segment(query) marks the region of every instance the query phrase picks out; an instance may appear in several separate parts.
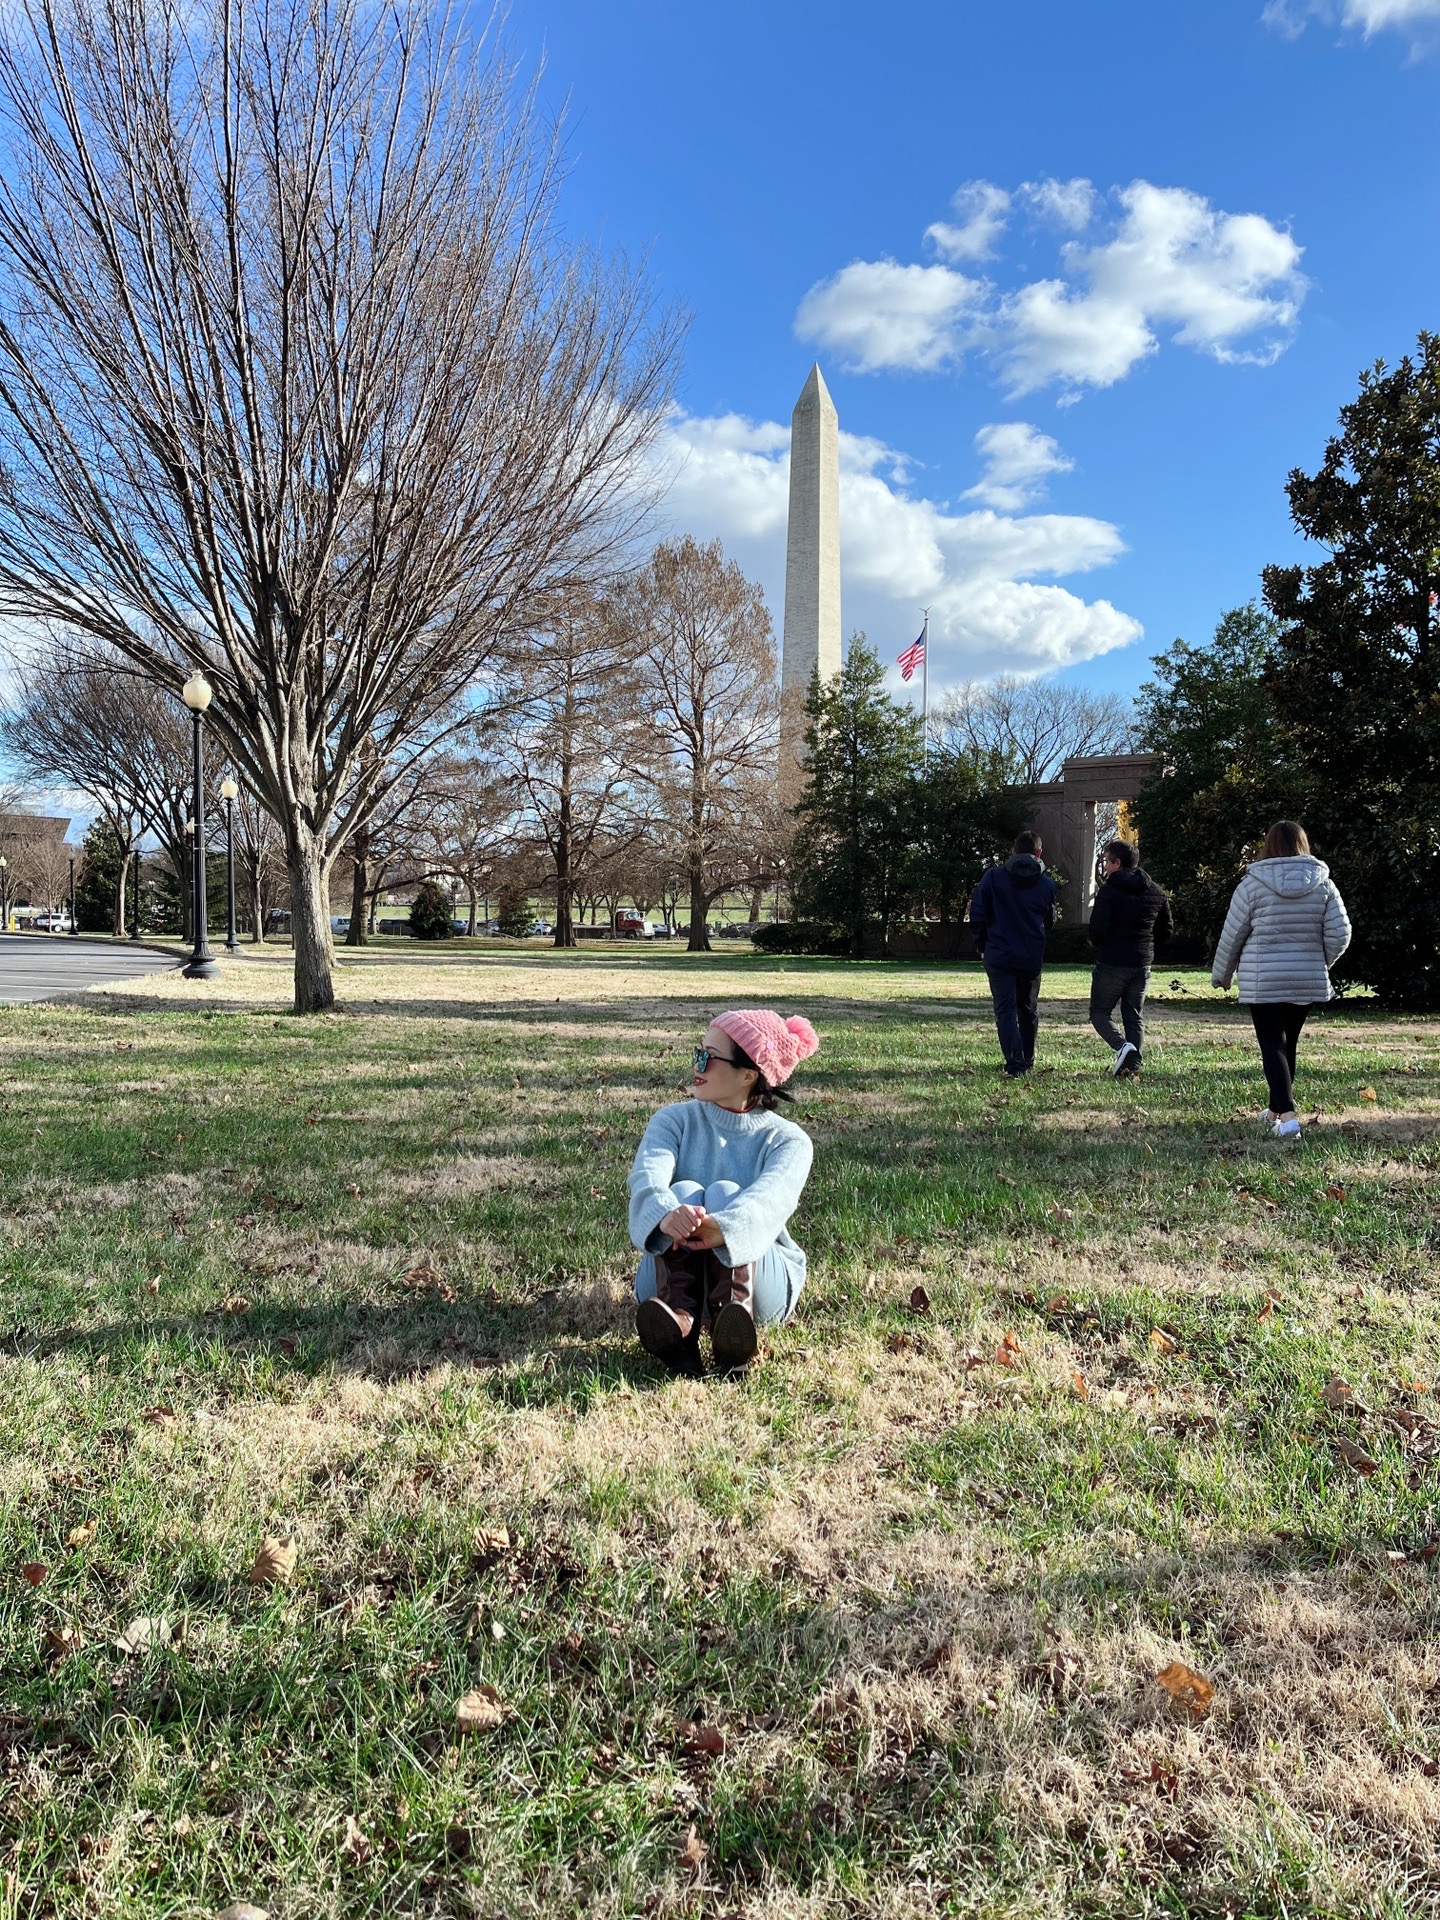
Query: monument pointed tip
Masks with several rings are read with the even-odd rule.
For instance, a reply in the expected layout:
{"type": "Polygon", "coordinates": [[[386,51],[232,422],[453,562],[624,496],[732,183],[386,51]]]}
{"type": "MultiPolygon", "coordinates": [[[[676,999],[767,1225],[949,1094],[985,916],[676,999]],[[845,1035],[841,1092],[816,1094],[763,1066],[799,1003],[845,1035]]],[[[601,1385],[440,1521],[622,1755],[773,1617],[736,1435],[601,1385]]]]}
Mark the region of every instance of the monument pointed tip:
{"type": "Polygon", "coordinates": [[[812,407],[818,404],[834,410],[834,403],[817,360],[813,365],[796,403],[797,410],[812,407]]]}

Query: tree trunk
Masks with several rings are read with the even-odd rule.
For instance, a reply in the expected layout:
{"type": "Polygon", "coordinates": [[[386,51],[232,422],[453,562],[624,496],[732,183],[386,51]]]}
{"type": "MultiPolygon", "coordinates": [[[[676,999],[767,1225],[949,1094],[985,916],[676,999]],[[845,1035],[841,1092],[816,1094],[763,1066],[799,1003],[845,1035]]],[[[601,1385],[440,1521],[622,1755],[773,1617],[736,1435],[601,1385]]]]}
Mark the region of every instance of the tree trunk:
{"type": "Polygon", "coordinates": [[[112,932],[118,937],[122,937],[126,934],[127,890],[132,854],[128,850],[122,853],[118,880],[112,932]]]}
{"type": "Polygon", "coordinates": [[[709,903],[705,892],[703,868],[697,863],[690,871],[690,927],[687,948],[689,952],[711,952],[711,944],[708,934],[707,919],[709,903]]]}
{"type": "Polygon", "coordinates": [[[346,946],[363,946],[366,942],[365,918],[369,880],[368,833],[358,834],[351,848],[353,867],[351,907],[345,941],[346,946]]]}
{"type": "Polygon", "coordinates": [[[468,890],[468,914],[467,937],[474,938],[477,934],[477,920],[478,896],[472,885],[468,890]]]}
{"type": "Polygon", "coordinates": [[[328,879],[320,846],[312,841],[291,847],[287,863],[290,883],[292,936],[294,948],[294,991],[296,1013],[324,1012],[334,1005],[333,957],[329,919],[328,879]]]}
{"type": "Polygon", "coordinates": [[[751,924],[757,924],[761,921],[763,913],[763,901],[764,891],[763,886],[756,886],[752,892],[748,915],[748,919],[751,924]]]}
{"type": "Polygon", "coordinates": [[[263,940],[263,910],[258,863],[250,872],[250,885],[252,916],[252,929],[251,936],[253,944],[261,944],[263,940]]]}

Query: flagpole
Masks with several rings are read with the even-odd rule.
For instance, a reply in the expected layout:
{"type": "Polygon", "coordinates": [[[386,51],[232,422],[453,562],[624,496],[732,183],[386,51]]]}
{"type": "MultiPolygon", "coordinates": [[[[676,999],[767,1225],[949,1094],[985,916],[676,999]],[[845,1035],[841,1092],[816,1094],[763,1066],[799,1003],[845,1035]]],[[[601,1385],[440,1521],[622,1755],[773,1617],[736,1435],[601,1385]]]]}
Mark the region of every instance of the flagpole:
{"type": "Polygon", "coordinates": [[[928,762],[928,669],[929,662],[928,639],[928,607],[923,612],[922,639],[924,643],[922,658],[922,733],[924,756],[928,762]]]}

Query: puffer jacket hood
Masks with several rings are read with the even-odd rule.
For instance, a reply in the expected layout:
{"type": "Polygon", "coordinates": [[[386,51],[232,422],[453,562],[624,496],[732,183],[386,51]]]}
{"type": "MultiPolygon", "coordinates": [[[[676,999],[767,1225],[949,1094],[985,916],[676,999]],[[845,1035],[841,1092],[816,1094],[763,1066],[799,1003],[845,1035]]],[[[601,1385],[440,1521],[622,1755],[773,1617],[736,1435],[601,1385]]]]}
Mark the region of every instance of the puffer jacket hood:
{"type": "Polygon", "coordinates": [[[1035,856],[1027,854],[1015,854],[1004,863],[1005,871],[1010,874],[1016,885],[1022,887],[1033,887],[1044,875],[1043,865],[1035,856]]]}
{"type": "Polygon", "coordinates": [[[1088,931],[1099,964],[1133,969],[1152,966],[1157,943],[1167,942],[1173,934],[1169,904],[1165,893],[1140,866],[1110,872],[1096,891],[1088,931]]]}
{"type": "Polygon", "coordinates": [[[1263,859],[1251,864],[1247,872],[1282,898],[1295,899],[1322,886],[1330,877],[1328,865],[1311,855],[1296,855],[1263,859]]]}
{"type": "Polygon", "coordinates": [[[1012,969],[1035,975],[1043,968],[1046,937],[1053,923],[1056,888],[1039,859],[1027,854],[1014,854],[1001,866],[988,869],[982,876],[971,902],[970,923],[973,939],[988,968],[1012,969]]]}
{"type": "Polygon", "coordinates": [[[1144,893],[1151,883],[1148,875],[1143,869],[1138,866],[1126,869],[1119,869],[1113,874],[1109,875],[1105,883],[1114,887],[1120,892],[1139,894],[1144,893]]]}

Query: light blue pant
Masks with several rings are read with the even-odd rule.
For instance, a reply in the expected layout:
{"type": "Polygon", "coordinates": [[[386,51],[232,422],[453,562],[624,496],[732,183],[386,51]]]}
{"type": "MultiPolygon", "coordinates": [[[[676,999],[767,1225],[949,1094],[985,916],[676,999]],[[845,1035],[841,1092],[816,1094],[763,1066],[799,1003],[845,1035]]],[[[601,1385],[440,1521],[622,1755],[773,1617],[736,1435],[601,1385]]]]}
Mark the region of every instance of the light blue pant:
{"type": "MultiPolygon", "coordinates": [[[[755,1321],[761,1325],[782,1321],[789,1317],[800,1291],[800,1284],[792,1276],[778,1248],[772,1244],[754,1264],[753,1296],[755,1321]]],[[[720,1212],[727,1201],[742,1190],[737,1182],[721,1179],[703,1188],[697,1181],[677,1180],[671,1184],[679,1204],[703,1205],[707,1213],[720,1212]]],[[[657,1291],[654,1255],[645,1252],[641,1257],[635,1283],[635,1297],[638,1304],[653,1297],[657,1291]]]]}

